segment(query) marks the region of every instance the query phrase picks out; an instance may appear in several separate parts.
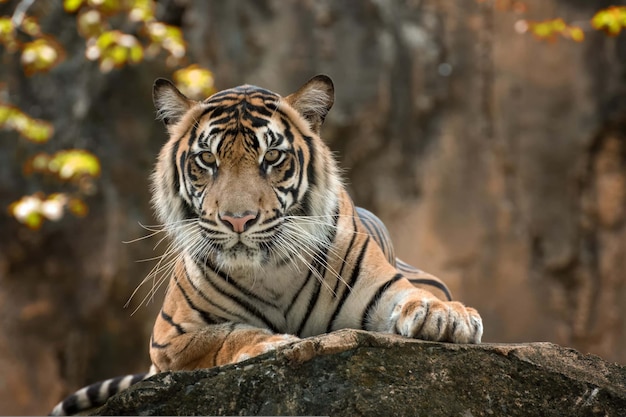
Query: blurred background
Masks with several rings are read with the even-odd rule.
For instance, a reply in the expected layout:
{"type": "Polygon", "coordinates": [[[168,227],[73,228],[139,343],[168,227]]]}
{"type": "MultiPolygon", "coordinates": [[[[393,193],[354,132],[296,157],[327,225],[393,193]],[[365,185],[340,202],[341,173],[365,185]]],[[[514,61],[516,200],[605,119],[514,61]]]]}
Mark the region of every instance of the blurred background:
{"type": "Polygon", "coordinates": [[[480,310],[485,324],[484,342],[550,341],[626,365],[626,35],[620,33],[626,14],[624,2],[597,0],[268,0],[60,1],[0,1],[0,144],[0,414],[43,414],[67,393],[93,381],[149,368],[148,338],[163,296],[162,290],[145,306],[141,302],[153,284],[148,281],[125,309],[129,297],[156,262],[137,262],[158,256],[167,245],[154,238],[124,243],[150,234],[139,225],[155,224],[150,204],[149,176],[158,152],[167,137],[150,101],[154,78],[185,78],[178,70],[195,64],[212,72],[196,73],[206,91],[250,83],[287,95],[315,74],[326,73],[335,81],[336,101],[321,133],[343,166],[349,189],[357,204],[372,210],[387,223],[401,258],[446,280],[457,299],[480,310]],[[119,31],[104,38],[102,28],[119,31]]]}

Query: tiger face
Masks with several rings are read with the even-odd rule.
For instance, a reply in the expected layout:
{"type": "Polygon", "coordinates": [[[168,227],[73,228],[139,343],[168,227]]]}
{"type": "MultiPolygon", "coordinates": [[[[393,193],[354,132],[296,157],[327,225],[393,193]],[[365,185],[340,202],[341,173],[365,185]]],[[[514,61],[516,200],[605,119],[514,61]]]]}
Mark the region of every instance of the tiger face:
{"type": "Polygon", "coordinates": [[[302,222],[302,216],[322,216],[333,210],[338,190],[336,167],[328,149],[318,137],[319,127],[332,104],[333,94],[332,82],[325,75],[314,78],[297,92],[285,98],[264,89],[247,85],[223,91],[199,103],[185,97],[167,80],[158,80],[155,86],[154,99],[159,116],[166,122],[171,138],[161,153],[153,180],[155,195],[154,202],[159,218],[170,230],[176,242],[194,256],[225,270],[248,270],[283,262],[294,255],[289,244],[298,230],[309,236],[329,236],[324,223],[302,222]]]}

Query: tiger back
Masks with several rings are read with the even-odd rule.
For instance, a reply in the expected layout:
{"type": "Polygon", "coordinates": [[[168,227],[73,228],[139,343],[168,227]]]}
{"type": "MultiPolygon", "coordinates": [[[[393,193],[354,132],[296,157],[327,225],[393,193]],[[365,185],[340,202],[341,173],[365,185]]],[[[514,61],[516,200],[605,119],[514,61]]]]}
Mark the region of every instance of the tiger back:
{"type": "MultiPolygon", "coordinates": [[[[427,340],[479,344],[484,327],[477,311],[451,299],[449,291],[439,279],[396,259],[385,227],[376,216],[355,206],[343,185],[335,160],[318,133],[334,99],[334,86],[328,77],[321,75],[313,78],[287,98],[258,87],[245,85],[220,92],[199,103],[185,97],[168,80],[156,80],[153,94],[157,113],[167,127],[170,139],[161,150],[153,177],[153,204],[159,219],[173,243],[176,255],[161,311],[157,316],[150,342],[151,372],[186,370],[236,363],[306,337],[345,328],[379,331],[427,340]]],[[[54,409],[57,414],[65,413],[62,403],[54,409]]]]}

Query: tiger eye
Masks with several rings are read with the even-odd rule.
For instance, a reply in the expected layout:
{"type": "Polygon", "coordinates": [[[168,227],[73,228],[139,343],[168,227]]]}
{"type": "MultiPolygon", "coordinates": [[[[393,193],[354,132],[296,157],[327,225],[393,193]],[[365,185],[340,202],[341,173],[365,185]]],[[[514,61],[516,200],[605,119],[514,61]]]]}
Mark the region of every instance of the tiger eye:
{"type": "Polygon", "coordinates": [[[268,151],[267,151],[264,157],[265,161],[270,164],[275,163],[280,159],[281,153],[279,150],[273,149],[268,151]]]}
{"type": "Polygon", "coordinates": [[[207,151],[199,153],[196,158],[200,165],[204,166],[209,167],[215,164],[216,162],[216,155],[211,152],[207,151]]]}

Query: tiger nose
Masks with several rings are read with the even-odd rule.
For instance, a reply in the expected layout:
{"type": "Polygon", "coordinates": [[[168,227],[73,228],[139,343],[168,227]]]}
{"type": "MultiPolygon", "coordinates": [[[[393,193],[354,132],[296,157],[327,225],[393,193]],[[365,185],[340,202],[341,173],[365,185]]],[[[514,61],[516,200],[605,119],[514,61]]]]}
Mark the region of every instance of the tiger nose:
{"type": "Polygon", "coordinates": [[[225,224],[233,230],[234,232],[241,233],[254,224],[258,217],[258,212],[253,212],[247,211],[241,214],[236,214],[228,212],[224,212],[219,214],[219,219],[225,224]]]}

